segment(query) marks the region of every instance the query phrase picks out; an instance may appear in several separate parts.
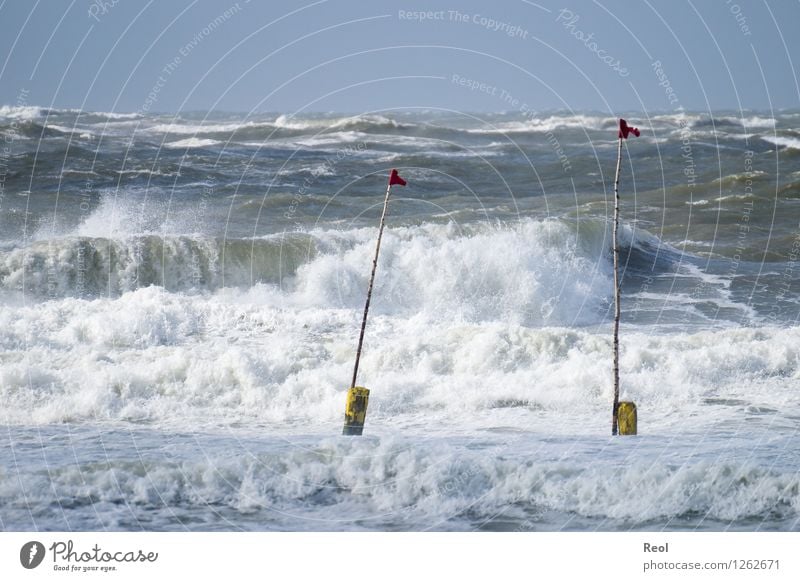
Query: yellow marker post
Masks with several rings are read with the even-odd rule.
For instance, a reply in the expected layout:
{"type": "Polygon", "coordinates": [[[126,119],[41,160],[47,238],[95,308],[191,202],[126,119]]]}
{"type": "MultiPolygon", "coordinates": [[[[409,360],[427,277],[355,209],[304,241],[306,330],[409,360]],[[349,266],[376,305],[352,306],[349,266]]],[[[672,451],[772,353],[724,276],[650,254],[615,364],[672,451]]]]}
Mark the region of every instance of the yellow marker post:
{"type": "Polygon", "coordinates": [[[637,412],[637,408],[634,402],[628,401],[620,401],[618,405],[617,415],[618,419],[618,431],[619,435],[637,435],[637,425],[638,421],[637,412]]]}
{"type": "Polygon", "coordinates": [[[345,422],[343,431],[343,435],[362,435],[369,398],[369,389],[357,386],[349,389],[347,393],[347,397],[345,413],[345,422]]]}

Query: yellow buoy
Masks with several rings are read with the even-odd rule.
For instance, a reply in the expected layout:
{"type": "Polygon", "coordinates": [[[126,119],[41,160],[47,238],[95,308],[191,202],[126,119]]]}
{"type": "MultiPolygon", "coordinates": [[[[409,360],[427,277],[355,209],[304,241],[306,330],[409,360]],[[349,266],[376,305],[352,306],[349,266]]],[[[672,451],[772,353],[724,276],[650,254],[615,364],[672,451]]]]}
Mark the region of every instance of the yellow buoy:
{"type": "Polygon", "coordinates": [[[635,403],[630,401],[620,401],[618,405],[618,417],[619,435],[637,435],[637,409],[635,403]]]}
{"type": "Polygon", "coordinates": [[[347,396],[345,414],[345,421],[343,431],[343,435],[362,435],[365,420],[369,397],[369,389],[359,386],[348,389],[347,396]]]}

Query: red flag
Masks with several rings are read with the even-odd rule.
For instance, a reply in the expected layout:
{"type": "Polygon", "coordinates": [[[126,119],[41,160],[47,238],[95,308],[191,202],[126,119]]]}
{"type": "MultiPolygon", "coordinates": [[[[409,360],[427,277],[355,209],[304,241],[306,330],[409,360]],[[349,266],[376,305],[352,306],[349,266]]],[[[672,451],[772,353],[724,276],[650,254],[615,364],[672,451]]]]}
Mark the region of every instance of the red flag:
{"type": "Polygon", "coordinates": [[[389,186],[396,185],[405,186],[407,182],[400,177],[396,169],[392,169],[389,179],[389,186]]]}
{"type": "Polygon", "coordinates": [[[619,123],[619,129],[618,138],[623,139],[627,139],[629,134],[632,133],[637,137],[641,135],[639,129],[628,125],[626,121],[620,118],[619,123]]]}

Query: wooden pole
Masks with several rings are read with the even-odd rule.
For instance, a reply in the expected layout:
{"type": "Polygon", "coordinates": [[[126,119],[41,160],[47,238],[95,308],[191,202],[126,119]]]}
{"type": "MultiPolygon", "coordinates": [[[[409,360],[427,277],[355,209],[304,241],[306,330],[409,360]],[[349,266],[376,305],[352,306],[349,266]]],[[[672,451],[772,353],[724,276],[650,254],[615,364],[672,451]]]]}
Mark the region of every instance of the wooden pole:
{"type": "Polygon", "coordinates": [[[391,189],[391,182],[387,187],[380,223],[376,247],[368,289],[360,333],[351,385],[351,389],[356,387],[357,377],[360,358],[362,350],[368,313],[370,305],[373,286],[379,254],[385,221],[391,189]]]}
{"type": "Polygon", "coordinates": [[[614,286],[615,298],[615,309],[613,339],[613,362],[614,394],[612,412],[612,435],[617,435],[618,429],[619,385],[619,339],[620,301],[619,260],[618,232],[619,216],[619,184],[622,154],[622,136],[620,135],[618,142],[618,155],[614,188],[615,204],[614,208],[613,241],[614,286]]]}

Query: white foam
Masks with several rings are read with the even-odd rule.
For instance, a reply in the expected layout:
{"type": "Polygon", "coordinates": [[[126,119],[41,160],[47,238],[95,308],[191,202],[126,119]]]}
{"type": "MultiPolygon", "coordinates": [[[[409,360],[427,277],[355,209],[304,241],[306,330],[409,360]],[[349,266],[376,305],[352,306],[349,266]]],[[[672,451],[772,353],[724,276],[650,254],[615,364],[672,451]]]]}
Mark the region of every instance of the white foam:
{"type": "Polygon", "coordinates": [[[230,123],[220,124],[216,123],[198,124],[182,123],[177,121],[169,124],[159,124],[148,127],[143,131],[151,133],[163,133],[181,135],[192,135],[212,133],[225,133],[234,132],[241,129],[264,127],[268,128],[273,127],[273,123],[260,123],[252,122],[230,123]]]}
{"type": "MultiPolygon", "coordinates": [[[[330,133],[302,138],[303,139],[295,139],[290,142],[294,145],[311,148],[321,147],[333,145],[337,145],[343,143],[353,143],[363,141],[370,137],[366,133],[355,131],[339,131],[341,132],[330,133]]],[[[264,145],[262,142],[260,145],[264,145]]]]}
{"type": "Polygon", "coordinates": [[[762,140],[775,145],[789,149],[800,149],[800,138],[795,138],[776,136],[759,136],[762,140]]]}
{"type": "Polygon", "coordinates": [[[381,115],[371,114],[363,114],[345,117],[323,118],[306,119],[300,118],[290,115],[280,115],[274,122],[275,126],[282,129],[298,130],[300,131],[330,129],[340,129],[357,126],[395,128],[411,126],[407,124],[402,124],[390,118],[381,115]]]}
{"type": "MultiPolygon", "coordinates": [[[[55,234],[56,238],[53,242],[57,244],[64,238],[86,237],[115,240],[143,235],[176,236],[199,234],[203,232],[204,224],[198,219],[197,210],[169,211],[169,200],[160,199],[144,188],[133,187],[122,190],[99,190],[100,203],[78,226],[67,231],[54,231],[48,227],[42,227],[33,238],[37,241],[50,241],[55,234]]],[[[132,169],[131,172],[147,175],[175,175],[142,169],[132,169]]]]}
{"type": "Polygon", "coordinates": [[[0,117],[4,117],[13,119],[30,120],[43,116],[44,112],[42,108],[34,106],[12,106],[4,105],[0,107],[0,117]]]}
{"type": "Polygon", "coordinates": [[[740,182],[744,180],[752,179],[763,178],[768,176],[767,172],[760,170],[756,170],[749,172],[737,173],[724,176],[720,178],[716,178],[710,183],[721,183],[734,182],[732,183],[740,182]]]}
{"type": "Polygon", "coordinates": [[[111,120],[127,120],[138,119],[142,118],[142,115],[138,113],[127,113],[105,112],[92,112],[89,114],[93,115],[105,117],[111,120]]]}
{"type": "Polygon", "coordinates": [[[744,127],[748,129],[753,128],[774,128],[777,122],[775,118],[770,117],[750,116],[752,117],[740,118],[734,118],[738,121],[741,122],[744,127]]]}
{"type": "MultiPolygon", "coordinates": [[[[340,296],[307,295],[306,288],[321,284],[308,281],[289,294],[272,285],[257,285],[245,291],[229,289],[213,295],[169,293],[158,287],[141,288],[118,297],[92,300],[64,299],[27,306],[0,306],[0,343],[6,353],[0,379],[7,423],[45,423],[91,419],[136,420],[190,426],[201,417],[204,425],[257,421],[281,426],[334,424],[340,420],[342,395],[350,375],[365,285],[357,283],[352,308],[344,308],[340,296]]],[[[518,308],[532,321],[572,319],[582,296],[568,287],[526,289],[524,281],[506,290],[499,286],[491,302],[483,294],[464,299],[463,292],[447,287],[448,272],[426,281],[451,295],[401,296],[404,302],[433,301],[417,314],[386,304],[386,288],[377,288],[360,372],[368,385],[379,384],[370,405],[375,422],[423,421],[433,413],[441,429],[487,420],[486,411],[513,405],[546,411],[554,429],[567,416],[565,428],[604,412],[610,399],[610,336],[585,330],[520,324],[518,308]]],[[[647,412],[650,429],[665,429],[714,394],[767,406],[789,415],[798,411],[792,391],[779,387],[800,378],[800,363],[790,346],[800,341],[800,329],[744,328],[662,335],[623,328],[621,367],[624,397],[632,397],[647,412]]],[[[528,421],[501,414],[495,422],[528,421]]],[[[718,421],[726,414],[716,413],[707,420],[718,421]]]]}
{"type": "Polygon", "coordinates": [[[392,129],[406,126],[386,117],[375,115],[362,115],[340,118],[313,118],[309,119],[299,118],[288,115],[282,115],[273,120],[258,120],[240,121],[229,123],[212,123],[208,122],[194,123],[177,119],[170,123],[162,123],[153,125],[143,130],[150,133],[161,133],[181,135],[193,135],[213,133],[233,133],[244,129],[287,130],[302,132],[320,132],[328,130],[338,130],[339,135],[345,138],[347,134],[351,133],[360,128],[385,128],[392,129]]]}
{"type": "Polygon", "coordinates": [[[671,125],[676,125],[689,126],[705,118],[703,116],[696,114],[689,113],[684,111],[684,112],[679,113],[656,115],[650,117],[650,121],[665,122],[671,125]]]}
{"type": "Polygon", "coordinates": [[[76,127],[70,127],[49,123],[47,123],[46,128],[64,133],[69,133],[67,134],[75,133],[83,129],[76,127]]]}
{"type": "MultiPolygon", "coordinates": [[[[203,454],[190,458],[174,457],[144,449],[136,459],[105,458],[101,461],[47,465],[47,470],[18,472],[0,478],[0,501],[5,502],[4,523],[13,529],[30,527],[31,506],[61,506],[60,517],[76,518],[83,506],[88,523],[99,518],[98,509],[105,514],[105,528],[123,528],[132,517],[147,515],[148,528],[217,528],[222,524],[243,528],[293,530],[380,530],[387,523],[407,529],[469,529],[498,518],[498,524],[513,523],[508,530],[536,530],[546,526],[546,514],[557,514],[556,528],[587,517],[602,527],[646,525],[656,519],[702,519],[730,524],[749,519],[795,518],[800,507],[796,493],[800,480],[796,472],[762,466],[752,461],[739,461],[723,451],[721,458],[697,461],[661,450],[661,461],[654,462],[632,447],[618,465],[591,441],[582,441],[574,449],[549,447],[529,448],[518,438],[512,444],[522,445],[527,457],[509,445],[489,441],[486,451],[471,450],[457,442],[384,436],[380,438],[324,438],[254,450],[248,442],[228,441],[228,446],[240,453],[225,453],[221,443],[205,438],[195,444],[203,445],[203,454]],[[596,448],[595,457],[579,452],[578,447],[596,448]]],[[[133,434],[140,446],[150,446],[146,435],[133,434]]]]}
{"type": "Polygon", "coordinates": [[[497,124],[493,127],[487,127],[468,129],[468,133],[487,134],[528,133],[528,132],[545,133],[561,129],[571,129],[600,130],[607,126],[609,119],[605,117],[598,117],[582,115],[573,115],[571,116],[551,116],[544,118],[532,118],[526,121],[503,122],[497,124]]]}
{"type": "MultiPolygon", "coordinates": [[[[598,304],[609,295],[610,271],[600,248],[586,256],[568,225],[554,221],[541,222],[530,220],[513,227],[462,230],[452,224],[390,229],[385,234],[382,250],[383,277],[378,282],[381,299],[376,300],[375,309],[390,312],[440,312],[446,304],[448,313],[458,312],[463,317],[492,318],[503,314],[541,323],[549,320],[582,323],[596,321],[598,304]],[[542,310],[540,302],[558,298],[557,304],[551,309],[542,310]]],[[[316,231],[323,254],[298,269],[296,286],[298,295],[310,304],[320,306],[334,304],[352,307],[362,302],[366,272],[363,265],[369,263],[375,236],[373,228],[348,233],[344,247],[340,235],[316,231]],[[352,247],[353,237],[359,242],[352,247]]]]}
{"type": "Polygon", "coordinates": [[[188,138],[177,141],[164,144],[164,147],[176,149],[210,147],[223,144],[223,142],[211,139],[205,139],[193,137],[188,138]]]}

